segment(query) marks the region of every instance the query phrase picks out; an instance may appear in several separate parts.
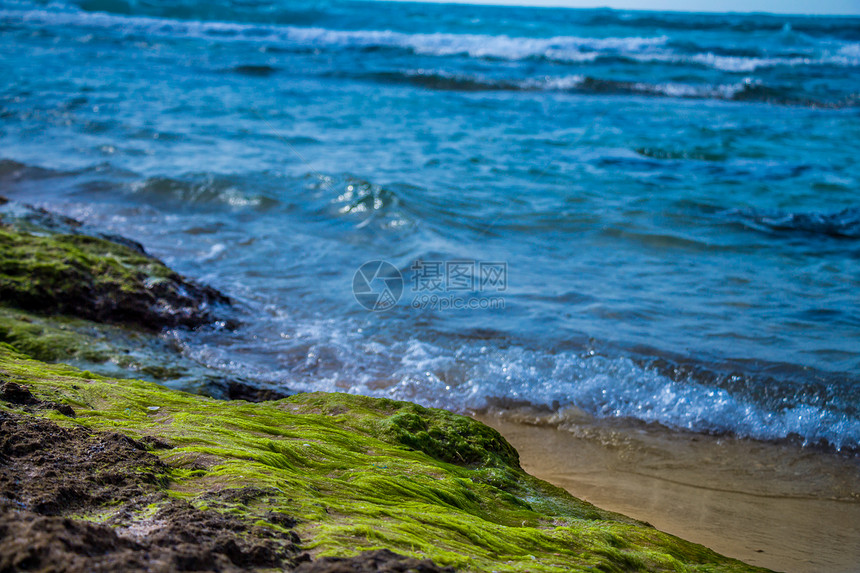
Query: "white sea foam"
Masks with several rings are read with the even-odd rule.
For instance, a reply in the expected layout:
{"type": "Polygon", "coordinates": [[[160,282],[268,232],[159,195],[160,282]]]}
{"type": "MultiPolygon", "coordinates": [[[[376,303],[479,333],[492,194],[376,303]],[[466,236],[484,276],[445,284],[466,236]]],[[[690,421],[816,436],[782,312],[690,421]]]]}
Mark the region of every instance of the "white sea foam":
{"type": "Polygon", "coordinates": [[[585,76],[578,74],[564,76],[554,77],[549,76],[529,79],[522,82],[522,87],[526,89],[560,90],[561,91],[575,89],[582,86],[586,80],[585,76]]]}
{"type": "Polygon", "coordinates": [[[812,65],[819,62],[813,59],[796,57],[790,58],[770,58],[748,57],[722,56],[715,55],[711,53],[697,54],[689,58],[689,61],[722,70],[733,72],[751,72],[760,68],[782,66],[812,65]]]}
{"type": "Polygon", "coordinates": [[[730,432],[740,436],[766,440],[798,436],[810,445],[823,441],[839,449],[859,447],[860,441],[860,419],[850,413],[850,405],[817,402],[815,397],[785,399],[778,408],[742,391],[727,390],[730,384],[707,384],[690,378],[674,379],[623,356],[608,357],[586,352],[547,353],[514,346],[500,348],[487,341],[469,341],[456,348],[413,338],[398,342],[365,341],[359,331],[345,332],[336,321],[327,321],[306,325],[296,332],[296,339],[306,338],[306,359],[288,373],[274,371],[258,373],[268,380],[280,379],[292,389],[342,391],[400,399],[461,411],[480,408],[499,399],[526,402],[536,406],[575,407],[597,418],[630,418],[698,432],[730,432]],[[331,368],[322,367],[320,361],[327,356],[331,368]]]}
{"type": "Polygon", "coordinates": [[[836,54],[826,53],[817,57],[755,57],[721,56],[709,52],[690,55],[665,52],[629,54],[625,56],[641,62],[661,62],[677,64],[687,64],[691,63],[725,71],[742,73],[755,71],[763,68],[826,65],[830,65],[846,67],[855,67],[860,66],[860,57],[851,57],[847,54],[840,52],[836,54]]]}
{"type": "Polygon", "coordinates": [[[704,98],[731,99],[739,93],[752,86],[761,84],[751,78],[747,78],[740,82],[731,84],[709,85],[698,85],[674,83],[648,84],[636,83],[635,87],[644,93],[652,93],[671,97],[690,98],[704,98]]]}
{"type": "Polygon", "coordinates": [[[854,42],[852,43],[848,43],[841,47],[838,51],[839,54],[843,56],[856,58],[860,58],[860,42],[854,42]]]}
{"type": "MultiPolygon", "coordinates": [[[[628,83],[616,83],[619,90],[647,95],[663,96],[681,98],[710,98],[731,100],[738,94],[753,86],[761,85],[760,81],[748,77],[739,82],[728,84],[687,84],[671,82],[651,84],[642,82],[628,83]]],[[[560,91],[581,89],[587,84],[587,78],[582,75],[568,75],[570,76],[537,78],[524,81],[521,86],[527,89],[556,90],[560,91]]],[[[611,91],[611,81],[606,89],[611,91]]]]}

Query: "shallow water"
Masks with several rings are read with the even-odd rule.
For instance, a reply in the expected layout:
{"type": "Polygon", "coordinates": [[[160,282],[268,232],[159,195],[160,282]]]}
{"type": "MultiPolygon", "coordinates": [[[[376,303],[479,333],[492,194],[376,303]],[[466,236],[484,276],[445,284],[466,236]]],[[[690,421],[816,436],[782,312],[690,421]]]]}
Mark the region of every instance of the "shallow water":
{"type": "Polygon", "coordinates": [[[860,559],[860,550],[855,541],[860,533],[860,465],[856,456],[842,456],[780,444],[669,432],[660,426],[590,419],[582,414],[550,415],[521,408],[514,411],[481,413],[477,418],[499,430],[518,449],[523,467],[532,474],[549,481],[598,506],[647,521],[658,528],[751,564],[791,573],[854,572],[860,559]]]}
{"type": "Polygon", "coordinates": [[[0,193],[55,209],[139,241],[183,273],[218,287],[238,299],[241,329],[166,333],[190,361],[233,374],[299,389],[339,390],[390,396],[459,410],[524,401],[557,409],[572,405],[601,418],[631,418],[681,429],[767,439],[791,437],[853,451],[860,441],[860,214],[856,150],[860,137],[860,19],[561,10],[320,1],[255,3],[84,0],[77,2],[0,1],[0,159],[0,193]],[[505,282],[432,291],[416,289],[417,261],[506,264],[505,282]],[[385,312],[366,311],[353,296],[355,271],[371,259],[391,262],[404,276],[400,301],[385,312]],[[436,293],[436,305],[475,302],[476,309],[412,308],[436,293]]]}

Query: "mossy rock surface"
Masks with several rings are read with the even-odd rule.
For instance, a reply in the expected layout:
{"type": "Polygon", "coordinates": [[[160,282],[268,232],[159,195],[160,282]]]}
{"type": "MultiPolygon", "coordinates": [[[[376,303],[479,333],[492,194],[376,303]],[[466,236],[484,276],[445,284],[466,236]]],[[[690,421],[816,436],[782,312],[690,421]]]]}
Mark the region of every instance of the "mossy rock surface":
{"type": "MultiPolygon", "coordinates": [[[[165,467],[167,499],[184,501],[197,510],[223,512],[274,532],[289,527],[300,535],[302,548],[317,556],[348,557],[364,550],[386,549],[464,571],[762,571],[623,516],[604,511],[520,470],[515,450],[494,431],[470,419],[408,403],[341,394],[302,394],[271,402],[220,401],[170,390],[152,383],[104,378],[63,365],[49,365],[27,357],[0,343],[0,382],[26,385],[38,401],[72,407],[76,418],[65,417],[56,409],[41,409],[0,401],[0,409],[21,415],[47,418],[64,427],[82,426],[90,431],[119,432],[143,443],[156,442],[164,447],[151,452],[165,467]],[[263,492],[258,495],[237,496],[230,492],[248,490],[263,492]]],[[[109,522],[118,510],[107,506],[76,518],[109,522]]],[[[125,523],[149,519],[161,506],[156,505],[124,516],[125,523]]]]}
{"type": "Polygon", "coordinates": [[[45,315],[0,305],[0,340],[35,359],[47,362],[62,362],[117,378],[141,378],[161,383],[166,383],[175,388],[219,398],[261,401],[285,397],[291,393],[282,387],[272,388],[205,366],[179,353],[169,337],[127,326],[106,324],[62,315],[45,315]]]}
{"type": "Polygon", "coordinates": [[[216,303],[226,304],[229,300],[212,288],[197,285],[184,279],[161,262],[130,246],[102,238],[79,234],[32,234],[8,225],[0,227],[0,304],[46,314],[64,314],[101,322],[135,325],[150,330],[179,326],[196,327],[213,321],[212,305],[216,303]]]}
{"type": "Polygon", "coordinates": [[[37,359],[49,362],[66,361],[74,359],[81,359],[98,364],[109,359],[110,354],[105,345],[100,345],[94,336],[86,336],[73,327],[85,321],[70,320],[62,317],[46,317],[0,306],[0,342],[6,342],[22,352],[37,359]]]}

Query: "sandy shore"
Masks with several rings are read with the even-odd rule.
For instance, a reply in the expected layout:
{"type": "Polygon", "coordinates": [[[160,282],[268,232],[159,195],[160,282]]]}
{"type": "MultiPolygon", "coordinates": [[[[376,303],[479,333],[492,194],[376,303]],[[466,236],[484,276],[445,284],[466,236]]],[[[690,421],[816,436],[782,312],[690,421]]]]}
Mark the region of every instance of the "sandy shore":
{"type": "Polygon", "coordinates": [[[785,445],[671,432],[657,427],[594,421],[576,411],[557,416],[525,411],[504,413],[480,412],[475,417],[500,431],[519,451],[523,469],[605,509],[616,511],[648,522],[661,529],[752,564],[792,573],[855,572],[860,568],[860,459],[785,445]]]}

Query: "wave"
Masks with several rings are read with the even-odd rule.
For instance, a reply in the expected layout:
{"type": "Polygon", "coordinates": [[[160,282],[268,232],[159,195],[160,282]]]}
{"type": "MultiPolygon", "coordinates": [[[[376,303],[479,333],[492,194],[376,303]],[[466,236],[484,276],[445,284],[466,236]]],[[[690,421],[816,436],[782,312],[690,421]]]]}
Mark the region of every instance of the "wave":
{"type": "Polygon", "coordinates": [[[268,77],[278,72],[278,68],[266,65],[238,65],[224,71],[252,77],[268,77]]]}
{"type": "Polygon", "coordinates": [[[375,213],[382,213],[395,209],[401,205],[401,199],[393,190],[376,185],[364,180],[351,177],[347,177],[341,180],[325,176],[314,176],[314,181],[310,188],[323,189],[338,195],[331,199],[331,204],[337,207],[338,212],[344,214],[375,213]]]}
{"type": "Polygon", "coordinates": [[[690,150],[678,149],[667,149],[659,147],[638,147],[633,150],[637,153],[642,156],[660,160],[685,160],[721,162],[726,160],[727,156],[725,152],[702,146],[703,147],[696,147],[690,150]]]}
{"type": "MultiPolygon", "coordinates": [[[[359,75],[359,77],[383,83],[412,85],[433,90],[470,92],[475,91],[529,91],[529,86],[523,82],[502,79],[496,80],[474,76],[469,76],[440,71],[418,69],[418,70],[380,72],[359,75]]],[[[583,76],[575,76],[570,80],[575,84],[583,76]]],[[[534,89],[541,89],[536,84],[534,89]]]]}
{"type": "Polygon", "coordinates": [[[146,16],[128,16],[98,12],[37,10],[0,10],[0,21],[6,24],[61,26],[76,26],[107,29],[125,35],[143,34],[148,36],[185,37],[221,42],[238,41],[271,44],[281,48],[301,50],[315,49],[388,49],[405,50],[418,55],[442,57],[461,56],[512,61],[536,59],[569,64],[593,62],[601,58],[623,58],[634,62],[698,65],[730,72],[749,72],[764,68],[784,66],[821,66],[860,67],[860,43],[847,43],[832,51],[824,51],[818,55],[798,56],[773,55],[767,56],[722,55],[713,52],[681,53],[674,50],[668,36],[587,37],[569,36],[541,37],[521,37],[501,35],[437,33],[406,33],[388,30],[338,30],[316,27],[303,27],[216,21],[177,20],[146,16]]]}
{"type": "MultiPolygon", "coordinates": [[[[74,187],[77,191],[128,193],[146,200],[152,200],[192,204],[254,209],[262,211],[278,207],[281,203],[264,191],[248,191],[249,187],[256,189],[267,185],[266,173],[243,176],[224,175],[212,173],[191,174],[174,177],[159,176],[143,178],[136,173],[119,169],[107,163],[101,163],[74,170],[49,169],[0,157],[0,182],[5,181],[11,184],[51,178],[75,180],[74,187]]],[[[275,183],[268,182],[269,186],[277,188],[275,183]]]]}
{"type": "Polygon", "coordinates": [[[35,166],[31,166],[9,159],[0,159],[0,180],[9,179],[14,181],[46,178],[56,176],[54,171],[35,166]]]}
{"type": "Polygon", "coordinates": [[[860,58],[860,42],[856,42],[854,43],[849,43],[843,46],[838,50],[838,54],[843,57],[850,58],[860,58]]]}
{"type": "Polygon", "coordinates": [[[242,190],[240,182],[234,181],[232,178],[207,174],[198,176],[191,176],[182,179],[163,177],[152,177],[126,184],[133,195],[185,203],[221,205],[237,208],[249,208],[263,210],[272,208],[280,204],[277,200],[260,193],[251,193],[242,190]]]}
{"type": "Polygon", "coordinates": [[[749,228],[770,233],[800,233],[846,239],[860,239],[860,208],[845,208],[837,213],[789,213],[777,211],[762,211],[749,209],[733,210],[725,214],[730,218],[749,228]]]}
{"type": "MultiPolygon", "coordinates": [[[[860,421],[849,396],[840,402],[818,387],[794,388],[791,392],[773,393],[769,380],[731,374],[669,376],[659,368],[640,363],[629,357],[610,357],[592,352],[561,351],[556,353],[532,350],[491,340],[460,341],[456,348],[413,338],[388,345],[374,342],[371,349],[319,328],[311,328],[318,337],[309,351],[319,354],[325,352],[339,356],[337,372],[293,370],[284,381],[294,389],[344,391],[344,378],[350,380],[348,391],[420,402],[427,405],[458,410],[480,409],[508,402],[518,402],[557,412],[572,406],[596,418],[632,419],[701,433],[726,434],[761,440],[798,439],[807,445],[824,445],[842,451],[855,451],[860,443],[860,421]]],[[[264,374],[284,378],[284,372],[264,374]]]]}
{"type": "Polygon", "coordinates": [[[659,62],[671,64],[694,65],[711,68],[723,71],[740,73],[751,72],[764,68],[814,66],[860,67],[860,57],[854,55],[844,47],[834,54],[829,53],[817,56],[777,56],[763,57],[718,55],[712,52],[689,54],[681,54],[668,52],[644,54],[627,54],[628,58],[636,61],[648,63],[659,62]]]}
{"type": "Polygon", "coordinates": [[[522,79],[486,77],[451,73],[443,70],[432,70],[418,69],[412,70],[378,72],[361,75],[357,77],[385,83],[412,85],[430,90],[472,92],[489,91],[557,91],[570,93],[649,96],[688,99],[709,99],[821,108],[841,108],[857,106],[860,102],[856,96],[850,96],[838,101],[823,101],[795,94],[786,88],[769,86],[749,78],[730,84],[686,84],[673,82],[653,83],[607,79],[578,74],[563,76],[549,76],[522,79]]]}
{"type": "Polygon", "coordinates": [[[376,185],[366,180],[349,175],[332,176],[315,173],[306,175],[303,187],[303,199],[299,207],[314,219],[330,221],[334,218],[347,222],[356,229],[367,228],[378,230],[398,230],[412,227],[426,215],[427,206],[423,205],[417,210],[410,208],[406,200],[408,189],[376,185]]]}

